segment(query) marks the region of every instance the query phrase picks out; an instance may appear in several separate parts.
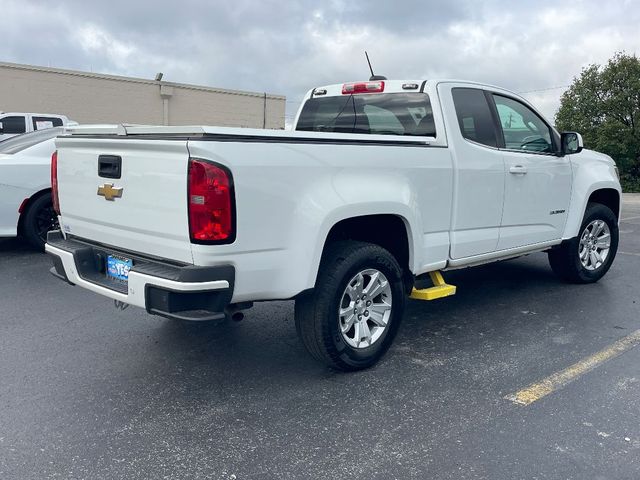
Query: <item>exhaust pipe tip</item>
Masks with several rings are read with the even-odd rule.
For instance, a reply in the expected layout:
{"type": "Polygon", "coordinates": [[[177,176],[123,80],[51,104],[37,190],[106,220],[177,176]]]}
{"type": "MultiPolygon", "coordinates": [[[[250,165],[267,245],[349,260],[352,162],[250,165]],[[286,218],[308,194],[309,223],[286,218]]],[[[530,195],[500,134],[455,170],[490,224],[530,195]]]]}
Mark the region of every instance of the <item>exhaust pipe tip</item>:
{"type": "Polygon", "coordinates": [[[229,305],[225,310],[225,314],[227,318],[235,322],[241,322],[244,318],[244,314],[242,310],[245,310],[253,306],[253,302],[243,302],[229,305]]]}

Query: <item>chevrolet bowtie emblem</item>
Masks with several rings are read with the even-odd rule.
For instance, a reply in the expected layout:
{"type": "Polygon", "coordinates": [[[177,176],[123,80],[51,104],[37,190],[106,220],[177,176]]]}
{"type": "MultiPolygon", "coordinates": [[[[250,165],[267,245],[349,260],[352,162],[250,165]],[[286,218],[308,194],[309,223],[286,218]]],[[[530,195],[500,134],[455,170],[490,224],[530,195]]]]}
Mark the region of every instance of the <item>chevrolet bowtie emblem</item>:
{"type": "Polygon", "coordinates": [[[105,197],[106,200],[110,201],[114,201],[115,198],[122,198],[123,188],[121,187],[114,187],[114,184],[106,183],[98,188],[97,195],[105,197]]]}

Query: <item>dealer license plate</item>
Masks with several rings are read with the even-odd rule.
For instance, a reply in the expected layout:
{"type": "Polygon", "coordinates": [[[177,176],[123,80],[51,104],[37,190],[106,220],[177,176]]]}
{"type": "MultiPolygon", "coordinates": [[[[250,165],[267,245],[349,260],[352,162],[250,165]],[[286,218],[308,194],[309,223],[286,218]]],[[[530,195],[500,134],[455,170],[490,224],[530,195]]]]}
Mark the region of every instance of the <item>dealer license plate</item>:
{"type": "Polygon", "coordinates": [[[106,270],[107,274],[107,278],[115,280],[122,282],[127,282],[130,269],[132,268],[133,264],[132,260],[115,256],[109,255],[107,258],[107,266],[106,270]]]}

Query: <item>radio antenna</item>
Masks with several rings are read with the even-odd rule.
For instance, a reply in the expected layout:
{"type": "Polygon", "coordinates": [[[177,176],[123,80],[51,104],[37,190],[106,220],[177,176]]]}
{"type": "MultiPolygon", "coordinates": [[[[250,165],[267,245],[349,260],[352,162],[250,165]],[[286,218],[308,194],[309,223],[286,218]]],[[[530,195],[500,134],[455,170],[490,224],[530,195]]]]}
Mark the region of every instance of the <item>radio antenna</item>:
{"type": "Polygon", "coordinates": [[[367,51],[365,51],[365,54],[368,64],[371,74],[370,81],[382,80],[386,80],[387,78],[383,76],[379,76],[375,75],[373,70],[372,67],[367,51]]]}
{"type": "Polygon", "coordinates": [[[375,75],[373,70],[372,67],[367,51],[365,51],[366,60],[367,60],[369,68],[371,73],[371,77],[374,77],[375,75]]]}

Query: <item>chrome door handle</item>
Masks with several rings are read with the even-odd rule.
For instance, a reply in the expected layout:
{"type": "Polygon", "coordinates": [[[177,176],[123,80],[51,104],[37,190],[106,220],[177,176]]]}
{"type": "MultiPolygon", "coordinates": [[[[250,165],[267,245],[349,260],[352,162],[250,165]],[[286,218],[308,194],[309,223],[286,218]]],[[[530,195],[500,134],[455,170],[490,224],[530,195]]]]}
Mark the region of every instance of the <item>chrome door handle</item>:
{"type": "Polygon", "coordinates": [[[523,175],[527,173],[527,168],[524,166],[520,165],[510,166],[509,172],[512,174],[518,174],[523,175]]]}

